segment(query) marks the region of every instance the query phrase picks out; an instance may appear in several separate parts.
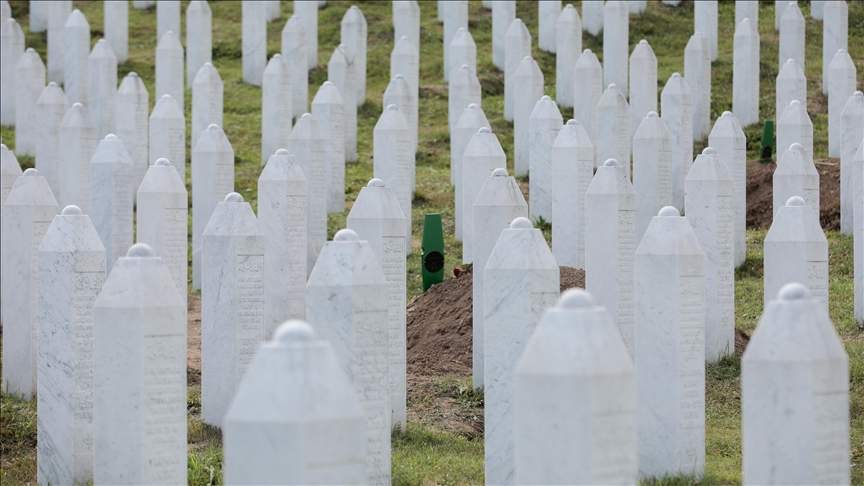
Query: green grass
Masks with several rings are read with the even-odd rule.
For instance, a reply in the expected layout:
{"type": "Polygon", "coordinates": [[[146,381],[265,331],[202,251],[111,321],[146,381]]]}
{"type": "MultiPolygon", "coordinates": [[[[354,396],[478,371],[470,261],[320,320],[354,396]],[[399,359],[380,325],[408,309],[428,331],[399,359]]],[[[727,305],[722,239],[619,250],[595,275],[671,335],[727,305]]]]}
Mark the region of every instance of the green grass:
{"type": "MultiPolygon", "coordinates": [[[[419,243],[424,213],[441,212],[445,227],[446,276],[461,263],[461,248],[453,237],[453,193],[449,183],[449,137],[447,129],[447,92],[442,75],[442,29],[435,19],[435,2],[422,2],[420,117],[416,191],[413,213],[414,251],[408,258],[409,298],[420,294],[419,243]]],[[[213,61],[224,81],[224,129],[236,152],[236,190],[256,206],[257,179],[260,169],[260,89],[241,83],[240,2],[213,2],[213,61]]],[[[393,435],[393,484],[481,484],[483,480],[483,448],[481,440],[436,430],[431,426],[411,422],[406,430],[393,435]]],[[[358,162],[346,167],[346,212],[329,216],[329,236],[344,226],[347,210],[371,175],[372,131],[381,109],[381,98],[389,79],[389,53],[393,46],[390,2],[362,2],[368,25],[367,100],[358,112],[358,162]]],[[[852,320],[852,243],[850,238],[829,231],[831,315],[849,353],[853,483],[864,484],[864,339],[852,320]]],[[[735,357],[706,368],[706,473],[703,484],[740,483],[740,361],[735,357]]],[[[630,21],[630,47],[644,37],[650,42],[658,59],[658,94],[670,74],[683,71],[683,51],[693,26],[692,7],[689,1],[674,9],[652,1],[644,14],[630,21]]],[[[36,404],[0,396],[0,483],[21,484],[35,480],[36,404]]],[[[507,154],[512,161],[512,126],[503,120],[503,76],[491,64],[491,14],[474,1],[470,6],[469,28],[477,45],[479,77],[483,87],[483,107],[507,154]]],[[[221,482],[221,439],[219,431],[199,422],[200,387],[189,386],[189,484],[213,484],[221,482]]],[[[736,327],[751,332],[762,311],[762,230],[749,230],[747,262],[736,272],[736,327]]],[[[821,24],[810,19],[807,2],[800,3],[807,22],[806,73],[808,80],[808,106],[814,126],[814,148],[817,159],[827,158],[827,103],[820,89],[821,67],[821,24]]],[[[719,56],[712,66],[712,120],[731,107],[734,2],[722,1],[719,8],[719,56]]],[[[120,77],[134,70],[145,80],[153,105],[155,11],[129,9],[130,60],[119,67],[120,77]]],[[[761,118],[774,119],[774,80],[778,72],[777,47],[778,37],[773,27],[773,2],[763,2],[760,11],[761,56],[761,118]]],[[[310,72],[310,99],[326,77],[326,62],[339,40],[339,21],[350,3],[332,0],[319,13],[319,66],[310,72]]],[[[544,72],[547,94],[554,96],[554,55],[538,51],[536,36],[536,3],[520,2],[516,10],[534,36],[534,55],[544,72]]],[[[849,2],[849,46],[852,59],[864,60],[864,2],[849,2]]],[[[473,393],[457,378],[437,382],[437,392],[456,400],[459,406],[472,411],[482,400],[482,394],[473,393]]],[[[27,42],[45,58],[45,35],[27,32],[27,1],[12,0],[13,15],[25,28],[27,42]]],[[[91,25],[93,42],[102,35],[102,2],[74,2],[84,12],[91,25]]],[[[268,54],[279,52],[281,28],[290,16],[291,2],[283,2],[281,18],[268,26],[268,54]]],[[[749,159],[758,158],[761,126],[746,127],[749,159]]],[[[584,34],[582,47],[591,49],[602,59],[602,40],[584,34]]],[[[694,478],[676,477],[644,482],[663,485],[693,484],[694,478]]],[[[14,130],[2,127],[0,139],[14,149],[14,130]]],[[[190,119],[191,92],[186,92],[187,123],[190,119]]],[[[19,158],[25,167],[33,167],[32,157],[19,158]]],[[[706,142],[696,141],[698,151],[706,142]]]]}

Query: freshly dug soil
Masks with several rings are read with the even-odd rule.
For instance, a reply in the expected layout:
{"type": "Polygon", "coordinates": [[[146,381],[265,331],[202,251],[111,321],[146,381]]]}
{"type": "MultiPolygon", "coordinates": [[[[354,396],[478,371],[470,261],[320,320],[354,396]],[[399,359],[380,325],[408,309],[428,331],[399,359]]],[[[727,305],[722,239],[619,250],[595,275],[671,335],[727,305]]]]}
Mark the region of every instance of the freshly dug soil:
{"type": "MultiPolygon", "coordinates": [[[[772,179],[776,163],[764,164],[757,161],[748,161],[747,193],[747,228],[769,228],[773,218],[772,179]]],[[[820,220],[824,230],[839,230],[840,218],[840,167],[838,159],[822,159],[815,162],[816,167],[820,177],[820,220]]]]}
{"type": "MultiPolygon", "coordinates": [[[[407,306],[407,363],[409,375],[469,374],[472,366],[472,269],[468,267],[459,271],[458,275],[432,287],[428,291],[412,300],[407,306]]],[[[584,270],[561,266],[560,273],[560,282],[561,290],[574,287],[584,287],[584,270]]]]}

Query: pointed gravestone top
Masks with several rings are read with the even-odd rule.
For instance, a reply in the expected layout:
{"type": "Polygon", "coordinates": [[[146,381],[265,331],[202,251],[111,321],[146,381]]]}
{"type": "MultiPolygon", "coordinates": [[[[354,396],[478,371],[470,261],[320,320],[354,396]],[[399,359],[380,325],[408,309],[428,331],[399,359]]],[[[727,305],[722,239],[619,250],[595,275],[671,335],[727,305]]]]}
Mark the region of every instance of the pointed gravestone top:
{"type": "Polygon", "coordinates": [[[160,38],[158,42],[157,49],[162,50],[173,50],[182,49],[182,45],[177,34],[173,31],[169,30],[160,38]]]}
{"type": "Polygon", "coordinates": [[[39,252],[94,252],[103,253],[105,249],[89,216],[85,215],[77,205],[69,205],[64,207],[60,214],[54,218],[39,247],[39,252]]]}
{"type": "Polygon", "coordinates": [[[29,168],[23,171],[22,176],[17,178],[3,206],[57,206],[57,202],[45,178],[34,168],[29,168]]]}
{"type": "Polygon", "coordinates": [[[149,167],[143,180],[138,188],[138,192],[151,193],[174,193],[185,192],[185,187],[174,166],[168,159],[162,158],[156,160],[154,164],[149,167]],[[173,168],[173,172],[167,170],[173,168]]]}
{"type": "Polygon", "coordinates": [[[328,80],[321,85],[313,99],[312,103],[317,105],[320,104],[328,104],[343,105],[343,99],[336,84],[328,80]]]}

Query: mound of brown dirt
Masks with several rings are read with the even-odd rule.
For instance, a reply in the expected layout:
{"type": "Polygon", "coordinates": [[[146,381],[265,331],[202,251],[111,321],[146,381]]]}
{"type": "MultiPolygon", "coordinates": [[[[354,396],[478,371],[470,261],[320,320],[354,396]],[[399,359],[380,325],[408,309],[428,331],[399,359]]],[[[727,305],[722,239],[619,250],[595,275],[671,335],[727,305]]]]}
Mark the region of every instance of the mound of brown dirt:
{"type": "MultiPolygon", "coordinates": [[[[472,272],[470,267],[462,270],[458,275],[430,288],[427,292],[413,299],[407,306],[407,362],[409,375],[469,374],[472,366],[472,272]]],[[[561,266],[560,280],[561,290],[574,287],[584,287],[584,270],[561,266]]]]}
{"type": "MultiPolygon", "coordinates": [[[[757,161],[749,161],[748,166],[747,191],[747,226],[755,228],[769,228],[773,217],[772,178],[776,164],[762,164],[757,161]]],[[[820,218],[823,229],[828,230],[839,230],[840,214],[839,196],[840,184],[840,169],[838,159],[816,160],[815,164],[820,176],[820,218]]]]}

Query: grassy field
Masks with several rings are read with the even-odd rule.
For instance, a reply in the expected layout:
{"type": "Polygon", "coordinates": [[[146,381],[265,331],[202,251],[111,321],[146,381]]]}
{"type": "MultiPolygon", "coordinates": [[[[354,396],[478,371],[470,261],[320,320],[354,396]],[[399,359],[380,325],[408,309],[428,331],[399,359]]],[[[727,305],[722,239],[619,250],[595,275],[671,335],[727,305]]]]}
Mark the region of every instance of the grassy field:
{"type": "MultiPolygon", "coordinates": [[[[419,241],[424,213],[441,212],[445,225],[447,276],[461,260],[460,247],[453,238],[453,193],[449,183],[449,136],[447,130],[447,90],[442,77],[442,28],[435,20],[435,3],[422,1],[420,124],[414,216],[414,251],[408,260],[410,297],[420,293],[419,241]]],[[[224,129],[236,152],[236,189],[255,205],[260,145],[260,90],[241,82],[240,2],[213,2],[213,60],[225,83],[224,129]]],[[[483,444],[476,436],[449,433],[413,422],[405,432],[393,434],[393,484],[480,484],[483,480],[483,444]]],[[[852,239],[829,231],[831,315],[849,353],[850,371],[853,483],[864,483],[864,338],[852,321],[852,239]]],[[[706,397],[706,484],[727,484],[741,482],[739,358],[730,358],[708,367],[706,397]]],[[[389,79],[389,55],[393,46],[390,2],[362,2],[368,25],[367,101],[358,111],[358,163],[348,165],[346,177],[347,209],[371,176],[372,130],[382,108],[381,97],[389,79]]],[[[630,21],[630,48],[643,38],[650,42],[658,59],[658,92],[672,72],[683,71],[683,51],[693,26],[692,6],[687,2],[674,9],[652,0],[646,12],[630,21]]],[[[21,484],[35,480],[36,419],[34,402],[23,402],[4,395],[0,399],[0,483],[21,484]]],[[[491,14],[475,1],[470,6],[469,26],[478,48],[478,74],[483,86],[483,107],[508,156],[512,161],[512,127],[503,120],[503,76],[491,64],[491,14]]],[[[191,484],[213,484],[221,482],[220,432],[199,422],[200,388],[194,384],[189,387],[189,480],[191,484]]],[[[762,310],[762,230],[748,231],[748,260],[736,273],[736,327],[749,332],[755,327],[762,310]]],[[[827,158],[827,103],[819,88],[821,73],[821,24],[809,18],[809,5],[800,3],[807,22],[808,107],[814,123],[816,158],[827,158]]],[[[130,60],[119,67],[121,77],[133,70],[143,77],[153,100],[155,32],[155,10],[142,11],[129,8],[130,60]]],[[[712,66],[712,120],[731,107],[734,3],[726,1],[720,4],[719,58],[712,66]]],[[[774,29],[774,2],[763,2],[760,11],[761,55],[761,118],[774,119],[774,80],[778,71],[777,48],[778,37],[774,29]]],[[[350,3],[331,1],[319,14],[319,66],[310,72],[310,99],[326,77],[326,62],[339,40],[339,21],[350,3]]],[[[545,75],[546,93],[554,96],[554,55],[538,51],[536,35],[536,3],[520,2],[516,11],[533,33],[535,54],[545,75]]],[[[864,3],[849,1],[849,44],[851,57],[858,62],[859,77],[864,70],[864,3]]],[[[102,2],[75,2],[90,22],[93,42],[102,35],[102,2]]],[[[279,51],[281,28],[290,15],[291,2],[283,2],[281,18],[268,24],[268,56],[279,51]]],[[[760,126],[746,128],[749,159],[758,158],[760,126]]],[[[26,1],[12,0],[13,15],[24,27],[28,26],[26,1]]],[[[27,33],[27,45],[36,48],[45,60],[45,35],[27,33]]],[[[585,34],[582,44],[602,58],[601,40],[585,34]]],[[[329,236],[344,225],[346,212],[329,217],[329,236]]],[[[667,478],[647,484],[687,484],[698,482],[692,478],[667,478]]],[[[5,127],[0,132],[3,142],[14,148],[14,131],[5,127]]],[[[31,158],[21,157],[23,166],[33,166],[31,158]]]]}

